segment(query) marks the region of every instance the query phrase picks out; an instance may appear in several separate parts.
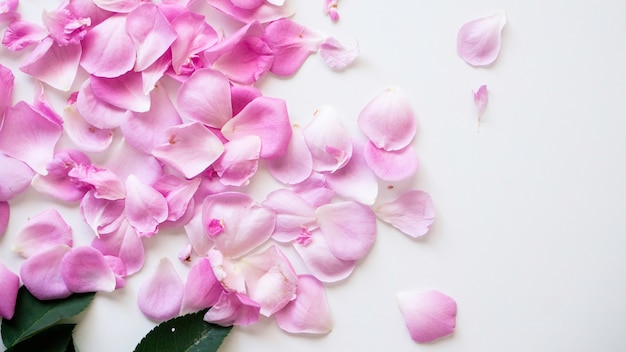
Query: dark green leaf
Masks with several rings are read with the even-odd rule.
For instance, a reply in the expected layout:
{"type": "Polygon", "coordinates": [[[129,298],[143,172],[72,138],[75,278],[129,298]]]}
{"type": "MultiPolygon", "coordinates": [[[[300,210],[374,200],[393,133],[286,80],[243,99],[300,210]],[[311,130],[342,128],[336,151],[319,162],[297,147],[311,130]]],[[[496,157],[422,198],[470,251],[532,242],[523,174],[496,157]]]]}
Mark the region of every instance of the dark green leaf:
{"type": "Polygon", "coordinates": [[[90,303],[93,299],[95,293],[74,294],[68,298],[55,300],[39,301],[23,286],[19,288],[14,317],[10,320],[3,320],[1,328],[2,339],[6,347],[9,348],[41,331],[46,329],[58,322],[62,319],[72,317],[83,311],[90,303]]]}
{"type": "Polygon", "coordinates": [[[72,334],[75,324],[58,324],[60,325],[55,325],[15,345],[7,350],[6,352],[67,352],[73,351],[73,343],[72,334]]]}
{"type": "Polygon", "coordinates": [[[178,352],[216,352],[232,328],[208,323],[202,319],[207,310],[204,310],[199,312],[175,318],[162,323],[149,332],[135,348],[135,352],[155,352],[159,351],[178,352]]]}

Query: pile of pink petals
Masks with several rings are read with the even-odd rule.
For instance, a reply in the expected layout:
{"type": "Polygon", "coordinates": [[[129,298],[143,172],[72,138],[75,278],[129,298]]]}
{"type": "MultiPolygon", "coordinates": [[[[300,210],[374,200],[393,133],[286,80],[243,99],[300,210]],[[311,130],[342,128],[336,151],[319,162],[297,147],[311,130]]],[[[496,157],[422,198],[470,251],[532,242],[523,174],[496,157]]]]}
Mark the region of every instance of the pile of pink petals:
{"type": "MultiPolygon", "coordinates": [[[[138,305],[147,317],[157,322],[210,307],[204,320],[223,325],[247,325],[257,322],[260,316],[274,317],[279,327],[291,333],[328,333],[333,327],[323,284],[341,281],[350,275],[376,242],[377,218],[414,238],[424,236],[433,222],[434,210],[430,196],[422,190],[407,190],[394,200],[377,202],[379,184],[411,179],[419,167],[412,143],[418,126],[407,96],[397,87],[386,88],[364,106],[357,119],[362,135],[350,136],[333,107],[321,107],[305,125],[291,124],[286,101],[265,95],[254,85],[262,76],[293,76],[311,54],[318,52],[332,69],[344,69],[357,57],[358,48],[344,48],[338,41],[311,30],[289,19],[292,12],[286,2],[273,0],[207,0],[207,4],[242,23],[239,29],[227,35],[190,8],[188,1],[73,0],[44,13],[41,25],[20,19],[16,0],[0,1],[0,21],[6,28],[1,43],[11,51],[24,51],[20,70],[39,82],[32,102],[12,102],[14,76],[10,69],[0,65],[0,232],[6,231],[12,199],[30,187],[68,207],[74,205],[92,230],[90,246],[74,246],[72,229],[54,208],[33,215],[17,235],[13,248],[24,260],[17,276],[0,263],[0,317],[11,319],[20,282],[39,300],[63,298],[78,292],[110,292],[125,286],[126,280],[143,268],[145,241],[158,240],[159,230],[176,228],[189,239],[178,258],[190,266],[186,281],[178,275],[170,259],[164,258],[138,291],[138,305]],[[253,199],[245,190],[259,172],[268,172],[282,185],[262,199],[253,199]],[[68,96],[63,112],[55,111],[45,95],[50,89],[68,96]],[[298,254],[307,270],[297,273],[285,251],[298,254]]],[[[451,307],[428,304],[429,323],[408,324],[410,331],[424,331],[446,319],[448,330],[435,332],[434,339],[450,333],[451,307]]],[[[423,304],[413,309],[422,296],[410,295],[399,301],[405,316],[424,315],[423,304]]],[[[428,302],[446,300],[437,295],[427,295],[428,302]]],[[[326,2],[332,11],[336,2],[326,2]]]]}

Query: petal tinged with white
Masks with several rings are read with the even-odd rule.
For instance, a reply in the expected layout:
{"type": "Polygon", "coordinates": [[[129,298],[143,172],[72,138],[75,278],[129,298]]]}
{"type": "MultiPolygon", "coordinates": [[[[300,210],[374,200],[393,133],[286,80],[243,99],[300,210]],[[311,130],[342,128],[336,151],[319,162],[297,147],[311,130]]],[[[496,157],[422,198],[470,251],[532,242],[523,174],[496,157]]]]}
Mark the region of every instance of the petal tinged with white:
{"type": "Polygon", "coordinates": [[[404,319],[407,328],[412,339],[420,343],[428,343],[453,333],[456,325],[457,304],[455,300],[449,296],[437,290],[428,290],[426,291],[407,291],[397,293],[398,304],[404,319]]]}

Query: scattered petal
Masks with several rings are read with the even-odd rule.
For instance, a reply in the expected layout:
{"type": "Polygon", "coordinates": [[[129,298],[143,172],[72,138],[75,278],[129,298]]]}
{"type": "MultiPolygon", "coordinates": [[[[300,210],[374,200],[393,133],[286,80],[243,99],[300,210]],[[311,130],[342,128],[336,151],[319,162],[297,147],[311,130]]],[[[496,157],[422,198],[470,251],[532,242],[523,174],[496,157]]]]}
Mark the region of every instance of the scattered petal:
{"type": "Polygon", "coordinates": [[[167,320],[176,317],[180,311],[183,299],[185,287],[183,283],[171,262],[166,258],[162,258],[158,266],[142,284],[139,289],[137,296],[137,300],[140,310],[150,319],[158,322],[167,320]]]}
{"type": "Polygon", "coordinates": [[[81,42],[83,51],[80,63],[83,68],[92,75],[111,78],[119,76],[131,70],[135,66],[136,53],[135,46],[132,39],[126,32],[126,16],[118,14],[110,17],[92,28],[88,32],[81,42]]]}
{"type": "Polygon", "coordinates": [[[147,68],[166,52],[177,37],[176,31],[171,26],[157,5],[147,3],[138,7],[129,13],[126,20],[126,30],[129,35],[135,44],[137,52],[137,59],[135,65],[134,70],[138,72],[147,68]]]}
{"type": "Polygon", "coordinates": [[[204,317],[205,321],[223,326],[239,325],[244,326],[256,323],[258,321],[260,312],[260,305],[243,294],[230,292],[222,292],[218,302],[211,307],[204,317]]]}
{"type": "Polygon", "coordinates": [[[10,206],[8,202],[4,201],[0,201],[0,238],[3,236],[7,229],[10,217],[10,206]]]}
{"type": "Polygon", "coordinates": [[[198,311],[212,306],[217,303],[224,289],[214,274],[212,266],[208,258],[200,258],[197,263],[192,266],[188,274],[187,280],[185,284],[184,295],[182,302],[181,314],[185,314],[198,311]]]}
{"type": "Polygon", "coordinates": [[[482,117],[486,109],[488,101],[488,91],[486,85],[481,85],[473,94],[474,102],[476,106],[477,110],[477,122],[479,126],[482,117]]]}
{"type": "Polygon", "coordinates": [[[313,119],[304,127],[304,136],[313,158],[313,170],[320,172],[326,171],[333,172],[347,164],[351,157],[353,149],[352,142],[345,128],[340,121],[341,119],[338,113],[331,107],[325,106],[315,111],[313,119]]]}
{"type": "Polygon", "coordinates": [[[430,342],[453,333],[456,324],[457,304],[452,298],[436,290],[428,290],[421,292],[399,292],[397,295],[399,306],[412,339],[420,343],[425,343],[430,342]]]}
{"type": "Polygon", "coordinates": [[[495,61],[499,54],[501,43],[501,32],[506,23],[506,16],[504,12],[499,12],[493,15],[471,21],[463,25],[458,32],[457,41],[457,53],[467,64],[474,66],[487,66],[491,64],[495,61]]]}
{"type": "Polygon", "coordinates": [[[158,225],[167,219],[168,211],[168,205],[164,196],[152,187],[143,183],[136,176],[132,175],[127,178],[126,183],[125,213],[130,225],[136,230],[139,235],[150,237],[154,235],[158,230],[158,225]]]}
{"type": "Polygon", "coordinates": [[[0,201],[8,201],[28,188],[34,175],[33,170],[28,165],[21,161],[6,155],[0,151],[0,201]]]}
{"type": "Polygon", "coordinates": [[[89,246],[82,246],[71,249],[63,258],[61,265],[61,271],[63,279],[70,291],[78,293],[89,292],[99,292],[97,291],[111,292],[115,290],[116,286],[116,280],[114,272],[101,252],[94,248],[89,246]]]}
{"type": "Polygon", "coordinates": [[[338,258],[332,254],[325,239],[323,234],[318,230],[310,231],[310,240],[302,243],[293,243],[293,246],[301,258],[311,274],[323,282],[337,282],[346,278],[352,273],[357,262],[353,260],[343,260],[338,258]]]}
{"type": "Polygon", "coordinates": [[[275,318],[278,325],[281,329],[290,333],[326,334],[332,331],[333,324],[329,307],[326,298],[324,285],[312,275],[299,275],[296,293],[296,298],[275,314],[275,318]]]}
{"type": "Polygon", "coordinates": [[[322,58],[329,67],[334,70],[339,71],[343,70],[352,64],[356,59],[359,56],[360,50],[358,43],[353,46],[354,47],[347,48],[336,39],[332,37],[328,37],[320,46],[319,51],[322,58]]]}
{"type": "Polygon", "coordinates": [[[11,320],[14,314],[18,291],[20,284],[20,278],[2,263],[0,263],[0,318],[8,320],[11,320]]]}
{"type": "Polygon", "coordinates": [[[381,204],[375,208],[376,215],[382,220],[390,224],[404,233],[414,238],[418,238],[427,234],[434,220],[435,212],[432,200],[429,194],[423,191],[417,190],[412,190],[402,194],[394,200],[381,204]]]}
{"type": "Polygon", "coordinates": [[[355,141],[352,156],[349,162],[342,168],[332,173],[325,173],[325,178],[328,186],[338,194],[364,204],[371,205],[375,202],[378,194],[378,181],[376,175],[368,165],[364,157],[364,143],[355,141]]]}
{"type": "Polygon", "coordinates": [[[240,186],[247,184],[249,180],[257,171],[261,147],[261,139],[257,136],[243,136],[224,144],[224,151],[220,158],[216,160],[213,166],[214,170],[220,178],[220,182],[225,185],[240,186]]]}
{"type": "Polygon", "coordinates": [[[182,85],[179,89],[177,94],[176,101],[182,117],[199,122],[211,127],[220,128],[232,117],[232,111],[230,89],[230,84],[227,78],[223,74],[218,71],[210,69],[201,69],[195,71],[182,85]]]}
{"type": "Polygon", "coordinates": [[[24,285],[33,296],[40,300],[58,299],[70,296],[72,292],[68,288],[62,276],[62,261],[65,255],[71,250],[67,245],[59,245],[47,249],[28,258],[23,262],[20,268],[20,276],[24,285]]]}
{"type": "Polygon", "coordinates": [[[370,142],[366,144],[364,157],[367,163],[377,176],[383,180],[390,181],[399,181],[407,179],[415,174],[419,165],[418,159],[414,149],[410,145],[401,150],[393,151],[387,151],[378,148],[370,142]]]}
{"type": "Polygon", "coordinates": [[[126,275],[131,275],[139,271],[142,267],[144,263],[144,246],[142,240],[128,223],[127,221],[122,221],[116,229],[108,233],[101,233],[99,237],[94,238],[90,245],[106,256],[114,256],[123,262],[126,275]]]}
{"type": "Polygon", "coordinates": [[[302,129],[298,126],[294,125],[292,128],[292,136],[287,147],[285,155],[278,158],[268,159],[266,163],[269,172],[279,181],[286,184],[294,184],[299,183],[305,180],[311,175],[313,164],[313,159],[306,143],[302,129]]]}
{"type": "Polygon", "coordinates": [[[15,245],[12,249],[24,258],[28,258],[46,249],[59,245],[65,245],[69,247],[73,245],[72,231],[70,227],[64,220],[57,210],[51,208],[41,212],[30,218],[24,227],[18,232],[15,245]]]}
{"type": "Polygon", "coordinates": [[[272,50],[274,56],[274,60],[271,68],[271,72],[279,76],[290,76],[296,73],[308,57],[313,53],[318,51],[323,40],[321,35],[290,19],[285,18],[270,23],[266,26],[264,39],[272,50]]]}
{"type": "Polygon", "coordinates": [[[142,78],[141,74],[133,71],[111,78],[92,76],[90,80],[91,88],[93,94],[104,102],[121,109],[137,112],[145,112],[150,110],[150,96],[144,93],[142,78]]]}

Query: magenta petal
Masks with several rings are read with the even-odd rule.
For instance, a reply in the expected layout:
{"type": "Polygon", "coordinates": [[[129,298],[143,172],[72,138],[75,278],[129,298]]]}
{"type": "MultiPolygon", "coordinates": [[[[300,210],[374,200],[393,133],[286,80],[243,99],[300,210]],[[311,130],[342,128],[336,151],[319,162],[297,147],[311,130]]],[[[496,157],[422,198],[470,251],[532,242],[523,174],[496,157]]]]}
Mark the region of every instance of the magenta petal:
{"type": "Polygon", "coordinates": [[[69,247],[73,246],[72,230],[59,213],[55,209],[51,208],[39,213],[31,217],[23,228],[18,232],[15,245],[12,250],[26,258],[30,257],[46,249],[59,245],[65,245],[69,247]]]}
{"type": "Polygon", "coordinates": [[[436,290],[428,290],[421,292],[399,292],[397,295],[398,303],[411,338],[417,342],[424,343],[431,342],[439,338],[452,334],[454,331],[456,323],[457,305],[454,299],[436,290]]]}
{"type": "Polygon", "coordinates": [[[82,44],[83,52],[80,63],[85,70],[95,76],[112,78],[119,76],[131,70],[135,66],[136,52],[135,47],[131,38],[125,31],[126,16],[120,15],[113,15],[91,29],[83,39],[82,44]]]}
{"type": "Polygon", "coordinates": [[[0,238],[3,236],[7,229],[10,217],[10,206],[8,202],[4,201],[0,201],[0,238]]]}
{"type": "Polygon", "coordinates": [[[293,126],[292,131],[292,136],[287,147],[285,155],[281,157],[267,160],[266,163],[269,172],[279,181],[286,184],[294,184],[302,182],[309,177],[312,171],[313,163],[312,157],[307,145],[302,131],[299,126],[293,126]]]}
{"type": "Polygon", "coordinates": [[[168,207],[167,202],[164,196],[152,187],[143,183],[136,176],[132,175],[126,179],[126,188],[127,192],[125,201],[125,208],[126,216],[131,226],[136,230],[139,235],[150,237],[158,231],[158,225],[167,219],[168,211],[168,207]]]}
{"type": "Polygon", "coordinates": [[[195,312],[212,306],[217,303],[221,294],[224,289],[214,274],[210,261],[206,258],[200,258],[197,263],[192,266],[190,270],[185,284],[184,295],[182,302],[181,314],[195,312]]]}
{"type": "Polygon", "coordinates": [[[34,175],[33,170],[28,165],[21,161],[8,156],[1,152],[0,153],[0,201],[6,201],[11,199],[28,188],[34,175]]]}
{"type": "Polygon", "coordinates": [[[499,54],[501,43],[501,33],[503,28],[506,23],[506,17],[504,12],[500,12],[493,15],[471,21],[463,25],[458,32],[457,41],[457,53],[464,61],[473,66],[487,66],[491,64],[495,61],[499,54]]]}
{"type": "Polygon", "coordinates": [[[127,110],[115,106],[106,102],[95,95],[91,86],[91,80],[87,79],[83,83],[77,96],[76,104],[76,108],[85,121],[91,125],[101,129],[112,129],[120,126],[120,125],[127,115],[127,110]]]}
{"type": "Polygon", "coordinates": [[[42,27],[34,23],[23,20],[17,20],[10,23],[5,32],[2,39],[2,44],[10,50],[13,51],[19,51],[28,46],[38,43],[48,36],[47,31],[42,27]]]}
{"type": "Polygon", "coordinates": [[[207,168],[220,157],[224,151],[224,147],[220,139],[203,124],[195,122],[169,127],[165,132],[168,143],[155,147],[152,151],[152,155],[174,169],[180,172],[187,178],[193,178],[199,174],[207,168]]]}
{"type": "Polygon", "coordinates": [[[180,74],[189,61],[193,58],[197,58],[198,54],[214,45],[218,39],[218,34],[206,21],[204,16],[190,11],[186,11],[173,19],[171,24],[177,34],[177,39],[171,44],[172,60],[172,68],[176,74],[180,74]]]}
{"type": "Polygon", "coordinates": [[[101,9],[113,12],[122,13],[126,13],[130,12],[137,7],[141,5],[142,1],[132,0],[93,0],[93,3],[101,9]]]}
{"type": "Polygon", "coordinates": [[[369,251],[375,242],[376,236],[376,218],[374,213],[370,207],[354,201],[343,201],[345,202],[332,203],[321,206],[317,210],[317,222],[327,242],[330,252],[338,258],[344,260],[357,260],[363,258],[369,251]]]}
{"type": "Polygon", "coordinates": [[[285,101],[280,99],[267,97],[258,97],[244,107],[242,111],[226,123],[222,128],[222,132],[225,137],[230,140],[245,136],[257,136],[261,138],[261,148],[260,157],[269,159],[279,157],[285,154],[292,134],[291,126],[285,101]]]}
{"type": "Polygon", "coordinates": [[[204,317],[205,321],[223,326],[239,325],[244,326],[256,323],[258,321],[260,312],[260,305],[243,294],[227,292],[222,292],[222,293],[217,303],[211,307],[204,317]]]}
{"type": "Polygon", "coordinates": [[[133,72],[128,72],[124,74],[113,78],[105,78],[94,76],[91,77],[91,88],[94,95],[103,101],[118,108],[138,112],[147,112],[150,108],[150,96],[144,93],[142,78],[141,73],[133,72]]]}
{"type": "Polygon", "coordinates": [[[72,293],[68,288],[62,276],[62,261],[65,255],[70,251],[70,247],[63,245],[53,247],[49,248],[30,257],[23,262],[20,268],[20,276],[24,285],[32,295],[40,300],[44,300],[64,298],[68,297],[72,293]]]}
{"type": "Polygon", "coordinates": [[[46,165],[53,159],[54,148],[62,133],[62,127],[59,123],[50,120],[37,111],[31,106],[23,102],[19,102],[13,107],[7,108],[2,125],[0,128],[0,150],[10,156],[23,161],[39,174],[47,175],[46,165]]]}
{"type": "Polygon", "coordinates": [[[182,84],[177,93],[176,101],[182,116],[191,120],[200,122],[210,127],[221,128],[232,116],[232,108],[230,96],[230,84],[227,78],[223,74],[218,71],[210,69],[201,69],[196,71],[182,84]]]}
{"type": "Polygon", "coordinates": [[[10,69],[0,64],[0,116],[2,116],[7,107],[11,106],[13,97],[14,83],[15,77],[10,69]]]}
{"type": "Polygon", "coordinates": [[[53,160],[47,165],[48,175],[44,176],[40,175],[35,175],[31,182],[32,187],[39,192],[67,202],[72,202],[79,201],[85,194],[90,189],[90,185],[80,183],[73,179],[68,174],[76,165],[83,164],[90,164],[89,158],[83,153],[79,151],[70,149],[56,153],[53,160]]]}
{"type": "Polygon", "coordinates": [[[114,273],[101,252],[94,248],[89,246],[82,246],[71,249],[63,258],[61,268],[63,279],[70,291],[78,293],[103,291],[106,292],[113,292],[116,286],[116,279],[114,273]]]}
{"type": "Polygon", "coordinates": [[[232,81],[241,84],[252,84],[265,74],[271,68],[274,61],[274,56],[272,51],[267,44],[262,38],[255,36],[246,36],[236,43],[231,50],[221,53],[218,58],[210,64],[213,68],[222,72],[232,81]]]}
{"type": "Polygon", "coordinates": [[[348,67],[355,61],[359,54],[360,49],[357,43],[354,47],[348,48],[344,47],[338,40],[332,37],[329,37],[321,44],[319,49],[320,55],[326,64],[333,70],[340,71],[348,67]]]}
{"type": "Polygon", "coordinates": [[[325,176],[328,186],[338,194],[350,199],[355,200],[361,203],[369,205],[374,203],[378,194],[378,179],[365,160],[364,155],[364,145],[360,142],[355,142],[351,159],[344,167],[332,173],[326,173],[325,176]]]}
{"type": "Polygon", "coordinates": [[[293,246],[299,255],[303,260],[310,273],[322,282],[336,282],[346,278],[352,273],[356,265],[356,261],[350,260],[342,260],[338,258],[331,253],[324,237],[319,230],[311,231],[310,241],[302,243],[294,243],[293,246]]]}
{"type": "Polygon", "coordinates": [[[135,44],[137,51],[137,59],[134,69],[138,72],[143,70],[148,67],[166,52],[177,37],[176,32],[170,25],[165,17],[156,5],[148,3],[138,7],[128,14],[126,21],[126,30],[135,44]]]}
{"type": "Polygon", "coordinates": [[[390,224],[404,233],[414,238],[424,236],[429,230],[434,220],[435,212],[433,203],[429,194],[423,191],[413,190],[404,193],[394,200],[378,205],[375,210],[377,216],[382,220],[390,224]]]}
{"type": "Polygon", "coordinates": [[[225,185],[240,186],[247,184],[249,180],[257,172],[261,146],[261,141],[259,137],[255,136],[244,136],[228,142],[224,146],[224,152],[219,159],[217,159],[213,166],[214,170],[220,178],[220,182],[225,185]]]}
{"type": "Polygon", "coordinates": [[[253,86],[236,86],[232,85],[231,88],[231,94],[232,114],[235,115],[239,113],[244,107],[256,98],[262,96],[262,92],[257,88],[253,86]]]}
{"type": "Polygon", "coordinates": [[[80,44],[71,44],[62,47],[57,44],[50,38],[46,38],[40,42],[33,52],[24,61],[20,66],[20,70],[44,82],[57,89],[64,91],[68,91],[71,87],[77,73],[82,50],[80,44]]]}
{"type": "Polygon", "coordinates": [[[95,198],[112,200],[123,199],[125,196],[125,191],[124,186],[116,174],[109,170],[100,168],[90,165],[79,164],[72,168],[68,173],[69,176],[77,181],[93,186],[95,198]]]}
{"type": "Polygon", "coordinates": [[[8,320],[12,319],[15,311],[15,307],[17,299],[17,295],[20,284],[20,280],[18,276],[10,270],[2,263],[0,263],[0,318],[8,320]]]}
{"type": "Polygon", "coordinates": [[[367,143],[365,147],[365,159],[367,163],[377,176],[383,180],[390,181],[399,181],[407,179],[414,175],[418,168],[419,164],[416,152],[410,145],[401,150],[393,151],[387,151],[377,148],[371,143],[367,143]]]}
{"type": "Polygon", "coordinates": [[[332,330],[333,324],[329,306],[326,298],[324,285],[312,275],[299,275],[296,293],[296,299],[292,301],[286,306],[275,314],[275,318],[278,325],[281,329],[290,333],[326,334],[332,330]]]}
{"type": "Polygon", "coordinates": [[[266,26],[264,38],[272,50],[274,55],[274,61],[271,70],[272,73],[281,76],[290,76],[296,73],[305,61],[309,55],[317,51],[324,38],[319,34],[314,32],[300,24],[290,19],[285,18],[270,23],[266,26]]]}
{"type": "Polygon", "coordinates": [[[185,289],[183,283],[171,262],[167,258],[162,258],[158,266],[143,283],[140,287],[137,296],[137,300],[140,310],[150,319],[157,322],[167,320],[176,317],[180,311],[185,289]]]}
{"type": "Polygon", "coordinates": [[[314,113],[314,117],[304,128],[304,133],[305,139],[313,157],[313,170],[320,172],[326,171],[333,172],[342,167],[348,162],[351,157],[353,149],[352,142],[347,131],[340,121],[341,119],[337,112],[333,108],[325,106],[319,109],[314,113]]]}
{"type": "Polygon", "coordinates": [[[360,128],[364,133],[377,148],[383,149],[389,151],[399,150],[404,148],[410,144],[416,134],[417,126],[417,121],[407,96],[399,88],[389,88],[380,93],[374,98],[363,108],[358,117],[358,124],[360,128]]]}

